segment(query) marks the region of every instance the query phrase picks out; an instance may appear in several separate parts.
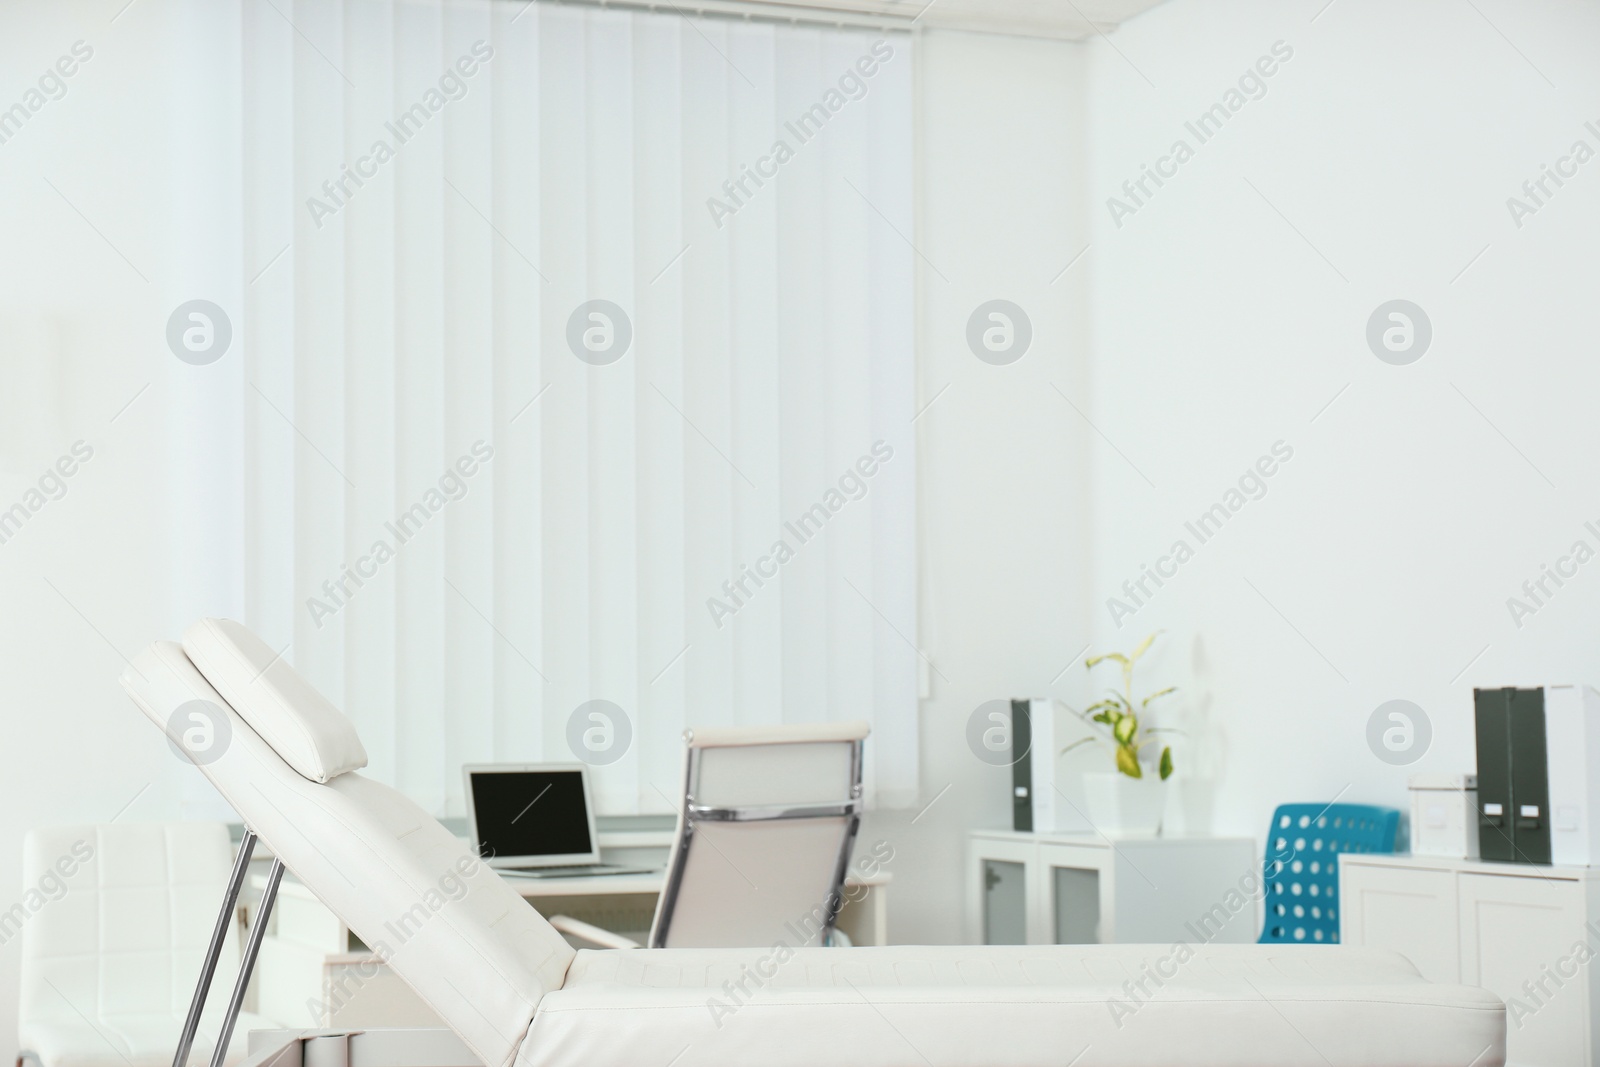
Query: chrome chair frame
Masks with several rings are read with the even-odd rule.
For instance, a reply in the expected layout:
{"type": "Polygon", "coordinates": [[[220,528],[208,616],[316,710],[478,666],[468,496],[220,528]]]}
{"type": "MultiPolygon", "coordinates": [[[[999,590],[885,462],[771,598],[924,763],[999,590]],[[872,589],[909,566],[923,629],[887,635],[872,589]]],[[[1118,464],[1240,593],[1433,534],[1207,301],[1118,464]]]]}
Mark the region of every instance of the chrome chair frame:
{"type": "MultiPolygon", "coordinates": [[[[234,920],[234,915],[258,836],[246,826],[220,911],[202,966],[200,974],[174,1057],[173,1067],[186,1067],[225,941],[234,920]]],[[[274,857],[242,957],[234,988],[230,997],[209,1067],[223,1067],[234,1030],[284,872],[283,861],[274,857]]]]}
{"type": "Polygon", "coordinates": [[[682,811],[683,831],[677,841],[668,868],[668,879],[662,890],[660,918],[650,932],[649,948],[665,947],[686,867],[687,856],[698,824],[702,822],[759,822],[803,818],[844,817],[848,819],[829,890],[824,900],[825,913],[823,931],[824,941],[832,933],[843,902],[843,887],[854,842],[859,830],[862,808],[863,740],[851,741],[850,798],[842,802],[821,804],[756,806],[739,808],[715,807],[694,803],[700,780],[702,748],[692,747],[693,736],[691,731],[685,738],[689,741],[687,779],[682,811]]]}

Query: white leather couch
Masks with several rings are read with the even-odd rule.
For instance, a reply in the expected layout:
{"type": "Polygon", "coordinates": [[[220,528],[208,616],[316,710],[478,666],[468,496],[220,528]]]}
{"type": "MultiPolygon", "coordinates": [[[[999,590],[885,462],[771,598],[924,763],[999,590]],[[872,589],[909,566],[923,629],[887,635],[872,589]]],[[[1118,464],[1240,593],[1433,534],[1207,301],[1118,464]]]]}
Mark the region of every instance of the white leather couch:
{"type": "Polygon", "coordinates": [[[139,655],[122,679],[145,715],[164,729],[176,709],[190,700],[213,701],[232,721],[232,742],[201,769],[278,857],[418,992],[488,1067],[1028,1067],[1498,1067],[1504,1060],[1504,1005],[1482,989],[1430,984],[1397,954],[1334,946],[1198,946],[1179,964],[1171,946],[965,947],[575,951],[529,906],[427,813],[401,794],[356,772],[366,759],[350,722],[258,638],[237,623],[206,619],[185,633],[183,644],[160,642],[139,655]]]}
{"type": "MultiPolygon", "coordinates": [[[[31,830],[24,843],[24,884],[58,896],[23,925],[18,1031],[20,1049],[43,1067],[169,1067],[234,858],[226,826],[220,823],[118,823],[105,825],[59,826],[31,830]]],[[[216,998],[202,1017],[195,1047],[196,1058],[211,1060],[224,1007],[216,998]]],[[[225,1060],[230,1066],[244,1058],[246,1030],[277,1024],[247,1012],[239,1020],[225,1060]]],[[[232,976],[241,957],[236,923],[223,939],[219,973],[232,976]]]]}

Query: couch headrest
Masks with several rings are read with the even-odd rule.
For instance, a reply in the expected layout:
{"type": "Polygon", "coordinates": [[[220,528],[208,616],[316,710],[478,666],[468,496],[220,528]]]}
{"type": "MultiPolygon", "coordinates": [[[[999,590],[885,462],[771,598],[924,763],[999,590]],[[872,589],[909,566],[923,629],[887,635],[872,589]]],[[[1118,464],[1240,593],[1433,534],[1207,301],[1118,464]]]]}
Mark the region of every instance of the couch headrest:
{"type": "Polygon", "coordinates": [[[355,730],[348,718],[252,630],[233,620],[205,618],[184,632],[182,645],[187,657],[223,698],[297,773],[315,782],[326,783],[340,775],[367,766],[367,755],[355,730]]]}

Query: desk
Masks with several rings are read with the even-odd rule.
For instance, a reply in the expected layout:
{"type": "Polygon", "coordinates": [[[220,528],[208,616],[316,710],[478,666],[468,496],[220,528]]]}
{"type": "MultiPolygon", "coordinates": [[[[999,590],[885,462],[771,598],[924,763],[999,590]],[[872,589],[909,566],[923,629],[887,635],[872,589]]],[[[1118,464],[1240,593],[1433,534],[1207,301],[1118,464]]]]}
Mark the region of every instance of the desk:
{"type": "MultiPolygon", "coordinates": [[[[444,1026],[437,1016],[298,880],[285,876],[262,944],[255,976],[255,1011],[292,1027],[345,1027],[444,1026]]],[[[664,880],[663,870],[646,874],[537,879],[512,877],[504,880],[544,916],[564,914],[644,942],[664,880]]],[[[849,875],[846,885],[868,887],[870,891],[843,905],[837,925],[857,945],[887,945],[886,910],[890,872],[880,871],[870,876],[849,875]]],[[[251,879],[257,894],[264,885],[263,874],[251,879]]]]}

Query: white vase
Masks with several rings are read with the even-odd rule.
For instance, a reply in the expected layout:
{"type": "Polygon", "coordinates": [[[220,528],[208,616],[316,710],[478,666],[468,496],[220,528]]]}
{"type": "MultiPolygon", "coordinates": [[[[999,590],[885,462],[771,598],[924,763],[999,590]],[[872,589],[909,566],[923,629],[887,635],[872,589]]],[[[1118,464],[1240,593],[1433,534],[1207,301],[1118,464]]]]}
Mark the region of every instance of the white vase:
{"type": "Polygon", "coordinates": [[[1138,780],[1118,772],[1084,773],[1084,785],[1089,818],[1099,832],[1107,836],[1142,837],[1156,836],[1161,829],[1167,784],[1153,775],[1138,780]]]}

